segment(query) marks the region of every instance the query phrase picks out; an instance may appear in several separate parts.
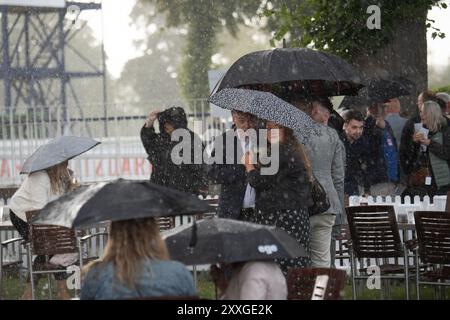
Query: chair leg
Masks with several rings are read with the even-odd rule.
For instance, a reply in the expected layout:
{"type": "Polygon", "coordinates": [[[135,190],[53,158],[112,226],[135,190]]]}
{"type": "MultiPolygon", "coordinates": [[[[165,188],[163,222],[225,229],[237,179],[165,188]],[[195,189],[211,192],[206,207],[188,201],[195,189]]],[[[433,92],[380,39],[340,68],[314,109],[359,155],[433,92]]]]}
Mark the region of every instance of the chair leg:
{"type": "MultiPolygon", "coordinates": [[[[51,280],[51,274],[49,273],[47,274],[47,278],[48,292],[49,300],[53,300],[53,296],[51,280]]],[[[46,264],[50,263],[49,262],[49,257],[47,256],[45,256],[46,264]]]]}
{"type": "Polygon", "coordinates": [[[28,265],[30,278],[30,282],[32,294],[32,300],[35,300],[35,290],[33,272],[33,262],[32,255],[31,251],[30,244],[27,244],[27,249],[28,265]]]}
{"type": "Polygon", "coordinates": [[[420,279],[420,268],[419,264],[420,264],[418,255],[418,251],[416,250],[415,254],[416,270],[416,294],[417,300],[420,300],[420,287],[419,283],[420,279]]]}
{"type": "Polygon", "coordinates": [[[352,248],[349,248],[350,258],[351,273],[352,279],[352,296],[353,300],[356,300],[356,287],[355,280],[356,282],[355,275],[355,270],[356,268],[355,261],[352,248]]]}
{"type": "Polygon", "coordinates": [[[2,300],[2,292],[3,270],[2,268],[3,264],[3,247],[4,246],[0,245],[0,300],[2,300]]]}
{"type": "Polygon", "coordinates": [[[405,270],[404,268],[405,279],[405,283],[406,299],[409,300],[410,300],[409,287],[409,269],[408,250],[404,244],[404,264],[405,270]]]}
{"type": "MultiPolygon", "coordinates": [[[[18,252],[19,254],[19,260],[22,261],[23,261],[23,258],[22,245],[20,245],[19,248],[18,252]]],[[[19,281],[20,281],[24,280],[22,278],[22,270],[21,272],[22,267],[22,265],[20,268],[19,266],[19,271],[18,275],[19,277],[19,281]]],[[[22,263],[23,266],[23,262],[22,263]]]]}
{"type": "Polygon", "coordinates": [[[80,270],[82,269],[83,265],[83,258],[82,243],[80,239],[78,237],[77,242],[78,242],[79,256],[79,264],[80,270]]]}
{"type": "Polygon", "coordinates": [[[53,300],[52,286],[51,281],[51,275],[49,274],[47,274],[47,280],[48,288],[48,292],[49,300],[53,300]]]}

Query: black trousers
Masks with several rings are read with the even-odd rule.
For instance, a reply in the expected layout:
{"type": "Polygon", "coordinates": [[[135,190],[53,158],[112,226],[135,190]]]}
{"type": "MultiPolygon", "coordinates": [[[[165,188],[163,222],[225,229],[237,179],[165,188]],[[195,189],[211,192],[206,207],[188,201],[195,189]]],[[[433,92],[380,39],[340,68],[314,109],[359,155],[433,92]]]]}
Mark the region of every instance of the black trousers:
{"type": "Polygon", "coordinates": [[[10,218],[11,222],[13,225],[17,230],[20,235],[25,241],[29,241],[29,227],[28,223],[19,218],[13,211],[10,211],[10,218]]]}

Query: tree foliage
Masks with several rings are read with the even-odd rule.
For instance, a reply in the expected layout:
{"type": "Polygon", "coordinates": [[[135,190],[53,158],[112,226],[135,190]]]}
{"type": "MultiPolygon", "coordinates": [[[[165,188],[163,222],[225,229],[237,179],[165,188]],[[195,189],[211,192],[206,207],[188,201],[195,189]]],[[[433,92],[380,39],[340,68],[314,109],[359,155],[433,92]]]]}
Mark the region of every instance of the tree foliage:
{"type": "MultiPolygon", "coordinates": [[[[273,40],[280,40],[288,36],[290,45],[303,47],[313,44],[318,50],[327,50],[349,59],[360,54],[371,54],[391,41],[395,35],[395,30],[399,24],[419,17],[433,6],[437,5],[444,9],[448,6],[444,3],[433,0],[402,0],[398,1],[384,0],[373,1],[365,0],[338,0],[334,1],[322,0],[285,0],[270,9],[266,9],[264,13],[277,28],[273,40]],[[381,29],[369,29],[366,24],[371,13],[367,13],[367,8],[371,5],[378,5],[381,10],[381,29]]],[[[426,27],[434,29],[432,37],[445,37],[444,33],[432,25],[434,21],[428,19],[426,27]]]]}
{"type": "Polygon", "coordinates": [[[184,48],[184,58],[181,65],[179,81],[184,97],[188,99],[192,99],[205,98],[209,93],[209,89],[207,72],[211,64],[211,58],[217,47],[217,34],[225,27],[232,35],[236,35],[238,29],[238,25],[244,21],[247,16],[255,16],[257,11],[260,6],[260,2],[252,0],[229,0],[225,1],[219,0],[140,0],[141,2],[153,4],[156,10],[153,14],[148,12],[141,12],[141,17],[150,22],[155,14],[165,14],[167,27],[186,27],[188,32],[187,37],[187,41],[184,48]]]}

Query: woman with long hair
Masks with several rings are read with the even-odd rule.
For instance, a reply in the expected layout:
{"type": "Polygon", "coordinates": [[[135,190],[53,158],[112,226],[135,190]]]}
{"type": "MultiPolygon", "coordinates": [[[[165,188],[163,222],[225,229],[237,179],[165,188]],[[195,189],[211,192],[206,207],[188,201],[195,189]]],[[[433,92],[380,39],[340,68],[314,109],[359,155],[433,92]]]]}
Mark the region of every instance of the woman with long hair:
{"type": "MultiPolygon", "coordinates": [[[[73,177],[72,172],[68,167],[68,160],[60,164],[41,171],[34,172],[28,175],[19,188],[13,196],[9,205],[11,222],[25,241],[29,241],[29,226],[27,222],[26,212],[31,211],[40,210],[48,203],[56,199],[65,193],[74,189],[77,185],[73,177]]],[[[58,273],[54,274],[57,281],[57,286],[59,298],[64,299],[69,299],[70,295],[68,291],[65,279],[65,275],[58,273]]],[[[22,298],[25,299],[31,299],[32,294],[31,289],[31,283],[28,283],[22,298]]],[[[34,264],[42,263],[46,260],[44,256],[39,256],[34,260],[34,264]]]]}
{"type": "MultiPolygon", "coordinates": [[[[256,191],[255,213],[252,222],[268,225],[272,225],[282,229],[295,238],[303,245],[308,253],[310,249],[310,226],[308,208],[312,203],[309,180],[305,167],[302,148],[294,134],[293,130],[279,125],[269,120],[266,124],[267,134],[267,139],[269,143],[269,152],[277,149],[272,147],[277,143],[279,152],[279,169],[274,175],[265,175],[261,173],[261,165],[254,165],[252,153],[246,153],[242,160],[247,172],[247,180],[256,191]]],[[[281,259],[277,261],[285,276],[289,267],[305,267],[310,265],[310,257],[302,257],[294,259],[281,259]]],[[[276,155],[271,155],[272,159],[277,159],[276,155]]]]}
{"type": "Polygon", "coordinates": [[[81,290],[81,299],[124,299],[158,297],[173,297],[177,296],[190,297],[196,295],[193,279],[191,274],[183,264],[170,260],[166,245],[159,232],[159,226],[154,218],[144,218],[113,222],[111,222],[108,241],[102,258],[87,265],[83,271],[85,275],[81,290]]]}
{"type": "Polygon", "coordinates": [[[412,172],[407,194],[423,196],[428,195],[432,196],[446,194],[450,187],[450,128],[442,113],[441,107],[435,101],[426,101],[420,107],[420,116],[423,127],[429,130],[428,136],[418,130],[413,135],[415,157],[414,168],[412,172]]]}

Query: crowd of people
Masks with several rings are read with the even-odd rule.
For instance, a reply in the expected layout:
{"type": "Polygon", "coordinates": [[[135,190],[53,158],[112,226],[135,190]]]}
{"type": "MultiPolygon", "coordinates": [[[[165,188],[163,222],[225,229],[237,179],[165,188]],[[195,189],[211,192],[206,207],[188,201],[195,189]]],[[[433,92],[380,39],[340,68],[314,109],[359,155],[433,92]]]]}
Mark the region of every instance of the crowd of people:
{"type": "Polygon", "coordinates": [[[393,98],[383,103],[378,103],[368,106],[366,118],[360,111],[348,110],[343,113],[344,123],[341,138],[345,145],[346,153],[345,195],[402,196],[430,196],[446,194],[450,186],[449,172],[450,148],[450,141],[448,137],[449,118],[448,117],[450,96],[446,93],[437,94],[430,91],[424,91],[419,94],[417,103],[418,109],[418,114],[409,119],[400,116],[401,108],[399,98],[393,98]]]}
{"type": "MultiPolygon", "coordinates": [[[[251,114],[232,110],[233,127],[222,136],[232,133],[233,140],[223,139],[225,143],[213,145],[211,157],[221,150],[224,162],[208,164],[199,163],[193,159],[196,149],[204,150],[205,146],[199,137],[187,128],[187,116],[182,108],[174,107],[161,112],[152,111],[140,132],[142,142],[152,166],[151,182],[190,193],[206,195],[209,184],[221,185],[217,215],[221,217],[279,227],[296,239],[306,250],[308,257],[270,261],[251,261],[211,267],[211,274],[222,293],[222,298],[235,299],[287,299],[286,275],[289,267],[334,267],[335,240],[341,225],[346,223],[345,213],[346,197],[354,195],[425,195],[446,194],[450,186],[450,126],[447,114],[450,110],[450,98],[449,94],[424,91],[418,96],[418,115],[408,119],[401,116],[401,107],[398,97],[367,105],[366,115],[357,110],[347,110],[342,113],[343,125],[336,126],[337,121],[328,121],[335,111],[328,97],[291,98],[289,103],[311,116],[321,134],[314,135],[303,145],[299,143],[293,130],[271,121],[264,121],[251,114]],[[251,130],[267,129],[267,144],[270,151],[275,144],[279,153],[279,170],[273,175],[260,174],[263,167],[248,135],[251,130]],[[192,138],[192,162],[184,164],[174,164],[171,157],[172,151],[177,142],[171,140],[171,133],[180,128],[188,130],[192,138]],[[312,215],[308,208],[312,205],[311,180],[316,179],[324,189],[330,203],[329,209],[319,214],[312,215]],[[224,159],[230,149],[234,151],[232,164],[224,159]],[[158,119],[160,132],[156,132],[154,125],[158,119]]],[[[104,299],[158,296],[196,296],[192,276],[182,264],[171,260],[154,218],[113,222],[110,227],[108,242],[102,259],[86,267],[81,294],[81,299],[104,299]]],[[[72,189],[70,174],[65,163],[60,166],[30,174],[11,201],[11,221],[25,239],[28,235],[24,212],[41,208],[55,197],[72,189]]]]}

